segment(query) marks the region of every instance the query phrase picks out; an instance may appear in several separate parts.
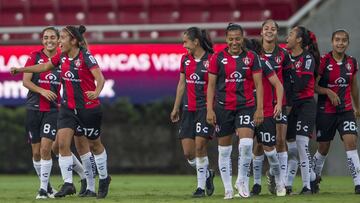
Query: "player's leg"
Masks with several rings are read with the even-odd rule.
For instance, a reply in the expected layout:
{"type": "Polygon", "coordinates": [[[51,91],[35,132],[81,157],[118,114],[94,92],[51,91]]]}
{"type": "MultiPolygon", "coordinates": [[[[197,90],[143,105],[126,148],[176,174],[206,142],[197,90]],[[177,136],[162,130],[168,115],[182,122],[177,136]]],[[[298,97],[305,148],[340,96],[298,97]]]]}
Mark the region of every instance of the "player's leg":
{"type": "MultiPolygon", "coordinates": [[[[258,135],[259,133],[256,128],[255,130],[255,133],[256,139],[254,140],[253,157],[252,163],[253,173],[254,184],[250,193],[251,193],[252,197],[254,195],[259,195],[261,192],[261,184],[262,170],[264,158],[264,152],[263,145],[258,135]]],[[[236,183],[239,182],[239,175],[237,180],[236,183]]],[[[239,174],[240,174],[239,170],[238,173],[239,174]]],[[[241,167],[237,168],[240,169],[240,168],[241,167]]]]}
{"type": "Polygon", "coordinates": [[[283,108],[283,113],[280,114],[276,119],[276,148],[278,157],[280,164],[280,175],[284,184],[286,181],[287,170],[288,156],[287,147],[286,143],[287,123],[287,117],[285,113],[285,108],[283,108]]]}

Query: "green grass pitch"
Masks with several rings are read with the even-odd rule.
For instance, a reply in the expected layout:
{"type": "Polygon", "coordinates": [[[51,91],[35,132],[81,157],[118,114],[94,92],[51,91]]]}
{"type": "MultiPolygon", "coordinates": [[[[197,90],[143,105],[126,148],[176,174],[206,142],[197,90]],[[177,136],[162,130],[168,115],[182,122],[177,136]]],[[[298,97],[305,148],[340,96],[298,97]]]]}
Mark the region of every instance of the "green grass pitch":
{"type": "MultiPolygon", "coordinates": [[[[283,197],[277,197],[270,195],[267,189],[264,176],[263,178],[262,191],[262,195],[245,199],[234,198],[233,200],[223,200],[223,196],[224,190],[219,175],[215,177],[215,192],[213,196],[200,199],[195,199],[191,197],[192,192],[196,189],[196,176],[166,175],[113,175],[108,197],[103,200],[98,200],[94,198],[80,198],[75,195],[60,199],[34,200],[39,186],[39,181],[35,175],[0,175],[0,203],[31,202],[59,202],[63,203],[72,202],[80,203],[105,202],[137,202],[141,203],[152,202],[194,202],[199,203],[204,202],[208,203],[223,202],[263,202],[274,203],[287,202],[291,203],[304,202],[311,202],[315,203],[320,202],[328,203],[333,202],[339,203],[356,202],[360,202],[360,195],[355,195],[353,183],[351,177],[324,177],[320,187],[321,189],[320,194],[308,196],[295,195],[283,197]]],[[[53,187],[57,189],[61,182],[61,176],[52,176],[51,180],[53,187]]],[[[301,190],[301,180],[299,176],[295,180],[294,188],[297,193],[301,190]]],[[[79,178],[75,177],[76,188],[79,189],[79,178]]]]}

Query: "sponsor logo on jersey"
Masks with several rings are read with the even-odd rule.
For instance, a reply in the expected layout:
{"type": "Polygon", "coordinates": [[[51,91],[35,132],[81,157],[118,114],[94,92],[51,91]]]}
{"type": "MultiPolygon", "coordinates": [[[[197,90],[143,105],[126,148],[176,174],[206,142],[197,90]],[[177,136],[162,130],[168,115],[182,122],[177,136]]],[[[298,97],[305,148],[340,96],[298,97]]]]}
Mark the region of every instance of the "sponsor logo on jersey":
{"type": "Polygon", "coordinates": [[[77,82],[81,82],[81,79],[76,79],[75,76],[71,71],[66,71],[68,72],[65,72],[63,79],[66,81],[77,82]]]}
{"type": "Polygon", "coordinates": [[[221,63],[225,64],[225,66],[228,62],[227,58],[223,58],[221,61],[221,63]]]}
{"type": "Polygon", "coordinates": [[[203,85],[207,82],[202,80],[201,80],[200,76],[196,73],[192,73],[189,77],[191,79],[186,79],[186,83],[191,84],[198,84],[203,85]]]}
{"type": "Polygon", "coordinates": [[[235,71],[231,73],[229,77],[229,79],[225,79],[226,84],[228,82],[241,82],[245,81],[245,78],[242,78],[242,74],[240,72],[236,71],[235,71]]]}
{"type": "Polygon", "coordinates": [[[185,63],[186,67],[187,66],[189,65],[191,61],[190,60],[186,60],[185,63]]]}
{"type": "Polygon", "coordinates": [[[44,62],[44,60],[43,59],[39,59],[37,62],[37,64],[43,64],[44,62]]]}

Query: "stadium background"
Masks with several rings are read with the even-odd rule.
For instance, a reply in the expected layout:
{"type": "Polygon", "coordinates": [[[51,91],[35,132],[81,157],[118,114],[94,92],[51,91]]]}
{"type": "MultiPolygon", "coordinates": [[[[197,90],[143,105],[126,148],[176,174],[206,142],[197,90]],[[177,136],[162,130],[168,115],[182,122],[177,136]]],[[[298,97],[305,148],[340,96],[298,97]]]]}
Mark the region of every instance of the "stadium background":
{"type": "MultiPolygon", "coordinates": [[[[104,107],[103,133],[102,138],[108,149],[110,173],[192,173],[192,169],[186,165],[177,136],[177,126],[170,124],[169,115],[172,107],[178,76],[179,57],[185,52],[181,44],[181,34],[187,27],[195,25],[209,30],[218,50],[224,46],[224,29],[228,22],[237,22],[245,28],[247,37],[258,37],[262,21],[268,18],[272,18],[278,21],[280,26],[280,40],[284,41],[288,31],[295,23],[304,25],[317,34],[321,54],[330,50],[330,34],[338,28],[344,28],[350,32],[350,47],[347,53],[359,59],[360,25],[358,21],[360,15],[358,9],[360,2],[355,0],[178,0],[10,0],[0,0],[0,155],[0,173],[33,173],[30,147],[26,142],[24,128],[24,100],[27,91],[22,88],[21,76],[11,77],[8,72],[11,66],[19,66],[24,64],[27,54],[40,47],[39,33],[44,26],[53,25],[60,27],[69,24],[84,24],[88,27],[87,38],[90,43],[90,49],[100,63],[107,81],[102,96],[104,107]]],[[[348,175],[345,153],[340,140],[337,136],[325,165],[324,174],[333,175],[348,175]]],[[[211,141],[209,149],[211,163],[215,169],[217,165],[217,152],[216,141],[211,141]]],[[[232,156],[237,157],[236,149],[232,156]]]]}

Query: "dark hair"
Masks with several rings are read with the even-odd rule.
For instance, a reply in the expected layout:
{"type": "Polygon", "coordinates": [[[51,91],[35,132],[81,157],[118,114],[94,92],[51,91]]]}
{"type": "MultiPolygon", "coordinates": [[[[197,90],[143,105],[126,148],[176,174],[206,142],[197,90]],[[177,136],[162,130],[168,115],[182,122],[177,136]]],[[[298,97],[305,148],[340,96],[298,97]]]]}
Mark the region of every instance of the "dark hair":
{"type": "Polygon", "coordinates": [[[346,30],[342,29],[339,29],[335,31],[332,33],[332,37],[331,40],[332,42],[336,34],[341,33],[345,33],[346,36],[349,42],[350,37],[348,32],[346,30]]]}
{"type": "Polygon", "coordinates": [[[44,34],[47,30],[51,30],[54,31],[58,39],[60,36],[58,29],[57,29],[53,26],[48,26],[50,27],[46,27],[42,30],[41,34],[42,38],[44,34]]]}
{"type": "Polygon", "coordinates": [[[244,31],[242,27],[238,24],[234,23],[229,23],[226,29],[226,36],[228,33],[228,31],[239,30],[240,30],[241,34],[244,35],[244,31]]]}
{"type": "Polygon", "coordinates": [[[315,60],[315,77],[317,74],[317,70],[320,64],[320,53],[318,47],[317,40],[315,34],[304,27],[302,26],[296,26],[297,28],[297,35],[298,39],[300,37],[302,38],[302,42],[301,46],[303,49],[307,49],[313,56],[315,60]]]}
{"type": "Polygon", "coordinates": [[[78,41],[78,46],[81,47],[87,48],[87,43],[83,35],[84,32],[85,34],[86,28],[84,25],[81,25],[78,27],[68,25],[62,30],[64,30],[70,34],[70,36],[78,41]]]}
{"type": "Polygon", "coordinates": [[[253,51],[258,54],[260,55],[261,54],[263,50],[262,45],[259,40],[255,39],[250,39],[244,38],[244,45],[246,49],[253,51]]]}
{"type": "Polygon", "coordinates": [[[184,35],[187,35],[190,40],[193,41],[196,39],[198,39],[200,43],[200,46],[206,51],[210,53],[214,53],[213,46],[213,44],[207,31],[199,28],[197,27],[189,27],[184,33],[184,35]]]}
{"type": "Polygon", "coordinates": [[[273,22],[277,30],[279,30],[279,26],[275,20],[272,19],[269,19],[265,20],[262,24],[262,29],[265,25],[266,24],[269,22],[273,22]]]}

